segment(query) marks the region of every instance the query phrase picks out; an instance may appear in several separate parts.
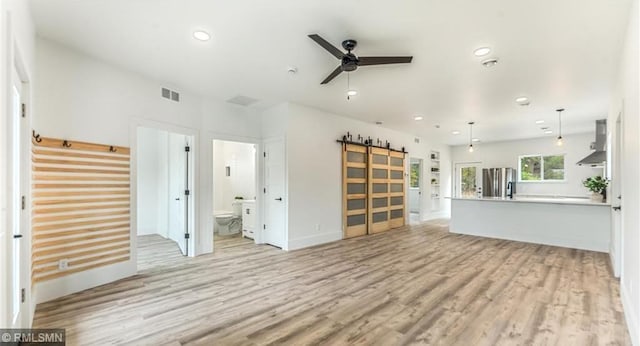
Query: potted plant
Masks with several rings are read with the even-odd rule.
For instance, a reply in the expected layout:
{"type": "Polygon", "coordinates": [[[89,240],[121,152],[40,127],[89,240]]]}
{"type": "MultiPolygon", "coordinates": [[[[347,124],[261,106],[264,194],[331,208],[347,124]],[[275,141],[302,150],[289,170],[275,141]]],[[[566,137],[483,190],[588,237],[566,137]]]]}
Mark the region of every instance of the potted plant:
{"type": "Polygon", "coordinates": [[[600,176],[593,176],[595,177],[590,177],[583,181],[583,185],[592,192],[591,200],[598,202],[605,202],[606,189],[608,185],[609,181],[605,179],[600,176]]]}

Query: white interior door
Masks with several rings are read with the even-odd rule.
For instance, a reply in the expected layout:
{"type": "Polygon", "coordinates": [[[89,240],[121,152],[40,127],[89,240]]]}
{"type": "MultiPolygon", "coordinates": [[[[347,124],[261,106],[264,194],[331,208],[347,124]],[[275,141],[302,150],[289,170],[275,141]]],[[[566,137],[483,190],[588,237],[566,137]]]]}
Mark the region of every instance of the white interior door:
{"type": "Polygon", "coordinates": [[[454,196],[458,198],[474,198],[478,196],[478,187],[481,186],[482,172],[481,163],[477,162],[471,163],[455,163],[455,175],[454,196]]]}
{"type": "Polygon", "coordinates": [[[187,181],[187,165],[185,148],[187,144],[187,136],[174,133],[169,133],[168,146],[169,162],[169,221],[168,238],[176,242],[179,246],[182,253],[187,256],[187,240],[185,234],[187,229],[186,226],[187,200],[190,196],[185,195],[185,190],[188,190],[187,181]]]}
{"type": "Polygon", "coordinates": [[[621,155],[623,147],[622,112],[616,122],[614,129],[613,153],[611,181],[611,195],[607,197],[612,206],[612,235],[610,253],[614,275],[620,277],[622,257],[622,215],[623,193],[622,166],[621,155]]]}
{"type": "Polygon", "coordinates": [[[11,110],[8,125],[9,134],[8,153],[9,171],[8,169],[7,190],[8,194],[7,207],[8,231],[6,235],[7,240],[7,265],[6,272],[10,280],[3,282],[9,285],[5,288],[8,293],[7,301],[8,309],[4,310],[8,312],[7,320],[12,328],[20,328],[24,326],[24,317],[26,313],[24,306],[23,292],[27,283],[28,255],[24,243],[25,226],[23,206],[23,199],[25,187],[25,177],[29,176],[22,170],[22,140],[23,126],[22,109],[23,105],[22,92],[22,82],[17,72],[13,70],[10,94],[11,98],[10,102],[11,110]]]}
{"type": "Polygon", "coordinates": [[[411,213],[421,213],[421,208],[423,192],[423,182],[422,175],[423,159],[411,158],[410,161],[410,166],[409,173],[410,171],[409,184],[409,209],[411,213]]]}
{"type": "Polygon", "coordinates": [[[263,231],[262,239],[264,243],[270,244],[285,249],[286,215],[285,186],[285,147],[283,138],[266,140],[264,144],[265,157],[264,169],[265,189],[265,227],[263,231]]]}

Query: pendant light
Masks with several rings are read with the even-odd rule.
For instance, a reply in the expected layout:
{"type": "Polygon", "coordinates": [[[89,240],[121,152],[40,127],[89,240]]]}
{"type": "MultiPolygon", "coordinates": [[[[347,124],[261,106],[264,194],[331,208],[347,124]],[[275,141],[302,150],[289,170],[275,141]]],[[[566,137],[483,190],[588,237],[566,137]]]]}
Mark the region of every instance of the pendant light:
{"type": "Polygon", "coordinates": [[[473,144],[472,137],[473,139],[472,132],[472,127],[474,124],[474,122],[469,122],[470,129],[469,142],[469,147],[468,149],[469,153],[473,153],[474,152],[474,148],[472,142],[473,144]]]}
{"type": "Polygon", "coordinates": [[[561,114],[564,110],[564,108],[560,108],[556,110],[558,112],[559,126],[559,130],[557,139],[556,144],[557,146],[561,146],[563,145],[562,130],[561,114]]]}

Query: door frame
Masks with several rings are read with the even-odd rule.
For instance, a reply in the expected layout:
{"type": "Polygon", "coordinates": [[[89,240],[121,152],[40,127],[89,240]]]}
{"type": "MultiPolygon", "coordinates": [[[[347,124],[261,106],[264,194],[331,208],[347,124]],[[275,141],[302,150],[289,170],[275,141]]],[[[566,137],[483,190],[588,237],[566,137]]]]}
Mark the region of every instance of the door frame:
{"type": "Polygon", "coordinates": [[[624,235],[624,215],[625,211],[624,206],[624,181],[623,177],[624,173],[624,160],[622,160],[624,149],[624,108],[618,114],[612,131],[613,135],[611,143],[611,159],[608,161],[612,161],[610,177],[607,177],[613,181],[609,193],[609,201],[614,208],[616,201],[621,208],[618,212],[612,208],[611,213],[611,233],[610,258],[614,276],[619,278],[623,267],[624,235]]]}
{"type": "Polygon", "coordinates": [[[191,145],[190,158],[193,162],[192,166],[193,168],[190,210],[191,208],[189,224],[190,232],[188,257],[194,257],[199,254],[198,249],[196,245],[201,235],[199,218],[200,210],[200,177],[200,144],[199,140],[200,138],[198,130],[169,123],[140,118],[132,118],[130,123],[130,204],[132,207],[130,213],[130,247],[131,261],[137,270],[137,164],[137,128],[142,127],[171,132],[193,137],[193,142],[191,145]]]}
{"type": "Polygon", "coordinates": [[[453,162],[453,179],[452,194],[453,198],[461,198],[460,194],[459,196],[460,191],[458,191],[459,187],[459,180],[460,178],[459,169],[467,167],[477,167],[476,178],[476,190],[478,186],[482,186],[482,161],[471,161],[469,162],[453,162]]]}
{"type": "MultiPolygon", "coordinates": [[[[215,241],[213,238],[213,229],[215,222],[213,213],[215,209],[215,199],[214,192],[215,186],[213,186],[214,177],[213,166],[215,159],[213,148],[214,141],[223,141],[250,144],[255,145],[256,150],[254,160],[254,172],[255,198],[257,217],[255,221],[256,225],[263,224],[263,210],[262,206],[263,200],[263,194],[259,192],[265,187],[262,183],[262,166],[263,162],[260,154],[263,150],[263,144],[259,138],[238,136],[216,133],[209,133],[209,140],[211,151],[211,164],[207,165],[209,181],[211,185],[210,189],[211,193],[209,200],[211,225],[211,237],[212,251],[215,251],[215,241]]],[[[259,244],[264,243],[262,229],[256,226],[254,233],[254,243],[259,244]]]]}
{"type": "MultiPolygon", "coordinates": [[[[268,143],[276,141],[282,141],[284,150],[283,157],[284,170],[283,185],[284,190],[283,194],[284,202],[284,216],[283,214],[284,222],[284,233],[282,250],[288,251],[289,247],[289,239],[288,224],[289,220],[288,213],[289,210],[288,175],[287,141],[286,136],[274,136],[263,139],[262,142],[261,152],[264,152],[268,143]]],[[[266,176],[265,172],[266,168],[265,159],[264,155],[261,156],[262,162],[261,169],[262,167],[262,188],[266,187],[266,176]]],[[[267,217],[266,212],[267,207],[264,193],[260,194],[263,199],[264,203],[263,211],[261,214],[261,224],[266,224],[267,217]]],[[[265,236],[261,235],[262,244],[264,242],[265,236]]]]}
{"type": "MultiPolygon", "coordinates": [[[[409,157],[408,173],[409,173],[407,188],[409,191],[408,197],[409,203],[407,203],[409,213],[407,214],[410,215],[412,211],[411,208],[412,207],[410,202],[411,200],[410,191],[416,188],[411,188],[411,165],[413,160],[417,161],[419,165],[418,170],[419,174],[418,181],[418,195],[417,206],[418,210],[419,220],[422,220],[423,208],[422,206],[424,201],[425,182],[424,175],[425,177],[424,166],[424,158],[420,157],[409,157]]],[[[409,222],[406,223],[409,224],[409,222]]]]}
{"type": "Polygon", "coordinates": [[[32,287],[30,278],[31,270],[31,178],[31,162],[30,158],[31,144],[31,81],[19,48],[16,41],[12,39],[11,21],[8,17],[7,33],[9,38],[6,45],[7,58],[5,90],[5,110],[6,114],[3,118],[5,141],[3,157],[6,161],[6,169],[3,184],[3,198],[7,198],[6,202],[6,210],[3,210],[3,227],[5,231],[0,239],[3,250],[0,273],[3,286],[0,292],[2,299],[0,306],[8,307],[0,319],[3,325],[18,328],[30,328],[35,310],[35,300],[32,296],[32,287]],[[12,111],[14,78],[20,85],[20,102],[26,106],[26,113],[24,117],[19,117],[19,136],[20,146],[19,159],[20,185],[20,195],[24,197],[25,209],[21,208],[21,202],[12,201],[9,197],[12,185],[11,179],[13,172],[11,146],[14,140],[13,128],[14,122],[12,111]],[[20,211],[19,221],[21,238],[20,243],[20,290],[24,290],[24,299],[21,303],[19,315],[14,324],[12,309],[12,300],[17,292],[13,292],[12,270],[13,264],[12,258],[13,252],[12,214],[15,209],[20,211]]]}

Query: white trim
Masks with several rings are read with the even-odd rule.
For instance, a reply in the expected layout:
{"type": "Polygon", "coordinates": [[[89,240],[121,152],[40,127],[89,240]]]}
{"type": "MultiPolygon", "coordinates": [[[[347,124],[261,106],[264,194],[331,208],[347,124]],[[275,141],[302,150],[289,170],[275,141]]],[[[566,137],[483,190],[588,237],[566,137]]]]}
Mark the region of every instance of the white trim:
{"type": "Polygon", "coordinates": [[[127,261],[72,274],[56,279],[46,281],[36,284],[35,287],[38,293],[36,296],[37,300],[37,304],[48,301],[77,292],[92,288],[134,275],[137,273],[137,266],[135,260],[131,259],[127,261]]]}
{"type": "Polygon", "coordinates": [[[517,182],[526,184],[531,183],[545,183],[543,184],[552,183],[567,183],[566,170],[566,153],[562,153],[560,154],[527,154],[518,156],[517,169],[517,182]],[[548,157],[551,156],[563,156],[563,179],[550,179],[548,180],[544,179],[544,157],[548,157]],[[541,179],[539,180],[521,180],[522,168],[521,169],[522,158],[526,157],[540,157],[541,161],[540,173],[541,179]]]}
{"type": "Polygon", "coordinates": [[[450,218],[451,216],[451,214],[449,210],[443,210],[441,211],[433,212],[429,214],[426,218],[420,220],[422,221],[426,221],[445,218],[450,218]]]}
{"type": "Polygon", "coordinates": [[[335,241],[342,240],[342,232],[332,232],[330,233],[325,233],[304,237],[296,239],[289,240],[288,245],[288,251],[296,250],[312,246],[324,244],[335,241]]]}
{"type": "Polygon", "coordinates": [[[635,315],[635,311],[628,294],[625,286],[620,282],[620,294],[625,318],[632,344],[636,346],[640,345],[640,328],[639,323],[638,316],[635,315]]]}

